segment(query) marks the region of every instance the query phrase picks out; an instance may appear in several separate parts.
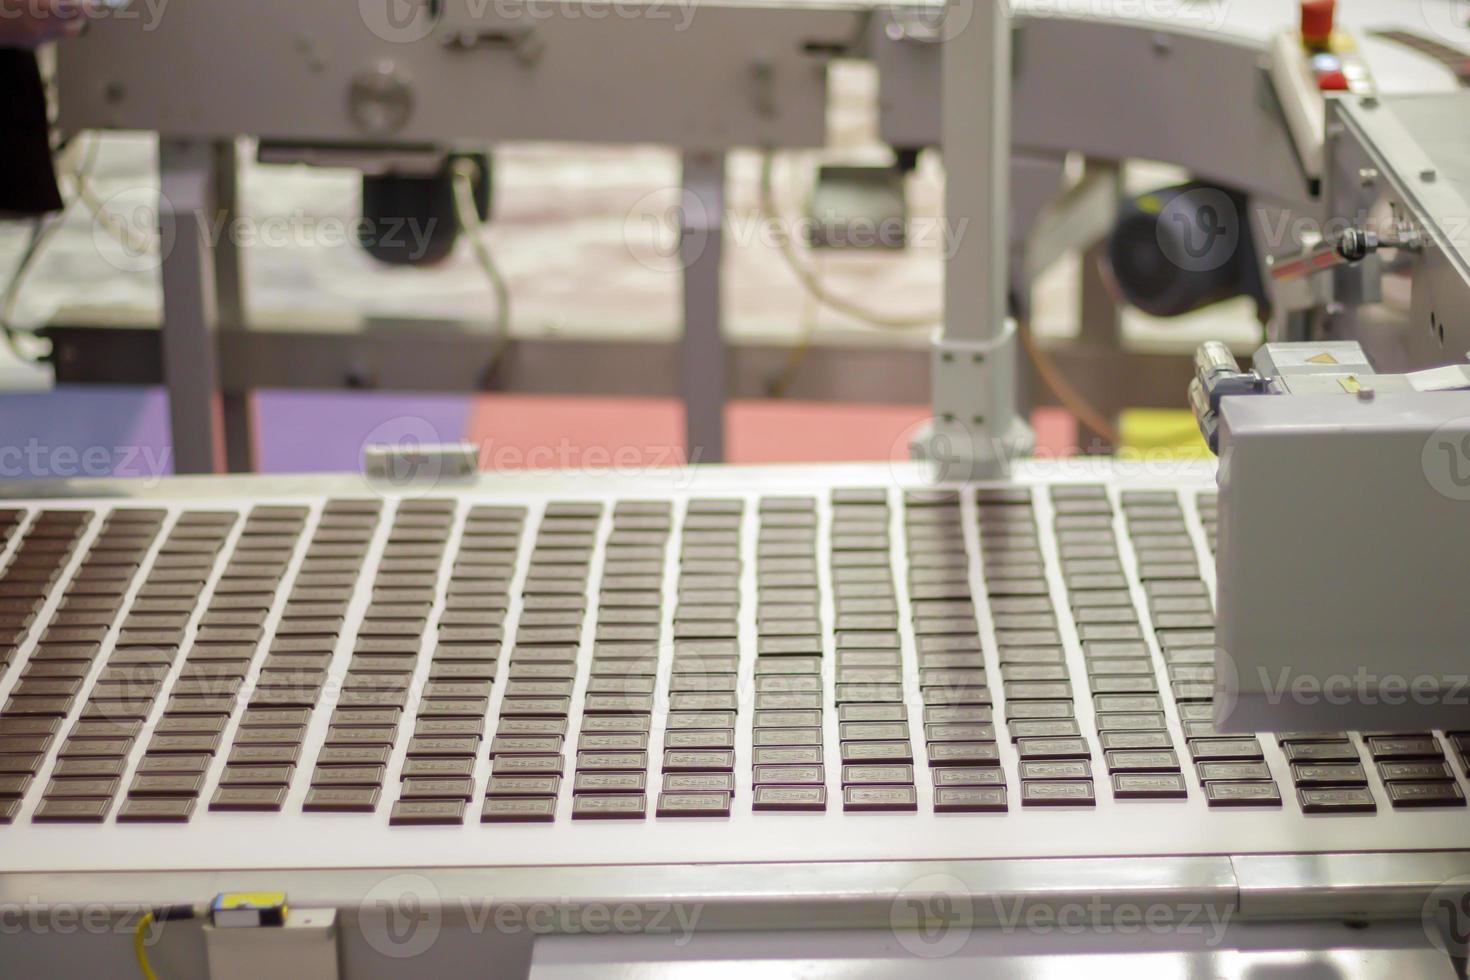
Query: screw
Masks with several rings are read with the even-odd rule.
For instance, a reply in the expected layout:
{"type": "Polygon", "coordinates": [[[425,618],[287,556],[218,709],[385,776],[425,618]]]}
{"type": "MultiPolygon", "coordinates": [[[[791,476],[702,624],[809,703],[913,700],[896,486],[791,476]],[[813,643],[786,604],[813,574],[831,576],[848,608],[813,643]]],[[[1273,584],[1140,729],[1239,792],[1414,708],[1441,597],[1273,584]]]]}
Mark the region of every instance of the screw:
{"type": "Polygon", "coordinates": [[[1437,171],[1433,168],[1424,168],[1419,175],[1424,182],[1434,182],[1437,178],[1437,171]]]}
{"type": "Polygon", "coordinates": [[[983,364],[985,360],[985,355],[982,353],[974,353],[972,356],[972,362],[975,364],[983,364]]]}
{"type": "Polygon", "coordinates": [[[1368,167],[1359,170],[1358,175],[1361,186],[1366,188],[1374,185],[1380,176],[1379,171],[1375,168],[1368,167]]]}
{"type": "Polygon", "coordinates": [[[1374,109],[1378,107],[1379,103],[1378,99],[1374,96],[1364,96],[1360,101],[1360,106],[1365,109],[1374,109]]]}
{"type": "Polygon", "coordinates": [[[954,355],[950,352],[943,352],[941,355],[941,361],[944,363],[952,363],[954,359],[954,355]]]}
{"type": "Polygon", "coordinates": [[[976,426],[983,426],[985,422],[984,416],[980,415],[976,415],[972,417],[972,423],[976,426]]]}

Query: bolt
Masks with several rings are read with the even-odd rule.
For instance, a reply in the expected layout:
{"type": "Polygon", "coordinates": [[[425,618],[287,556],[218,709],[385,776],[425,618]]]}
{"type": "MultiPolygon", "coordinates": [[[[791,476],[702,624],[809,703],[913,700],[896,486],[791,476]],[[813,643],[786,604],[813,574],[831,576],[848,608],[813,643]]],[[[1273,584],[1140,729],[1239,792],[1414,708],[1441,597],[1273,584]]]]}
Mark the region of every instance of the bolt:
{"type": "Polygon", "coordinates": [[[1378,99],[1374,96],[1364,96],[1360,101],[1360,106],[1365,109],[1376,109],[1379,105],[1378,99]]]}
{"type": "Polygon", "coordinates": [[[1434,182],[1437,178],[1437,171],[1433,168],[1425,168],[1420,171],[1419,177],[1425,182],[1434,182]]]}
{"type": "Polygon", "coordinates": [[[983,364],[985,360],[985,355],[982,353],[974,353],[972,356],[972,362],[975,364],[983,364]]]}
{"type": "Polygon", "coordinates": [[[950,352],[944,352],[940,354],[942,363],[952,363],[954,359],[954,355],[950,352]]]}
{"type": "Polygon", "coordinates": [[[985,418],[981,415],[976,415],[972,417],[972,422],[976,427],[985,425],[985,418]]]}

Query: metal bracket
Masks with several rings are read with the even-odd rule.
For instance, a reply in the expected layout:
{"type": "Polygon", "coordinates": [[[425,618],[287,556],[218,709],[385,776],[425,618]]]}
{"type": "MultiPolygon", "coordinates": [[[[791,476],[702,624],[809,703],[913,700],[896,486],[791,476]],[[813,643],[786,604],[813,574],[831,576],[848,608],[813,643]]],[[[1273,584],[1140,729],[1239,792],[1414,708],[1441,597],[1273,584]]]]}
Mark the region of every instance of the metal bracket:
{"type": "Polygon", "coordinates": [[[540,58],[545,46],[532,27],[521,26],[504,28],[462,29],[449,32],[441,36],[441,42],[448,51],[468,51],[477,49],[500,50],[509,50],[524,64],[529,65],[534,63],[540,58]]]}
{"type": "Polygon", "coordinates": [[[959,339],[938,334],[931,349],[931,378],[934,418],[910,444],[912,458],[937,464],[941,481],[961,481],[1002,476],[1008,471],[1010,460],[1030,453],[1035,439],[1023,419],[1004,409],[1014,405],[1016,369],[1016,323],[1008,318],[998,336],[982,340],[959,339]]]}
{"type": "Polygon", "coordinates": [[[302,980],[339,980],[337,910],[330,908],[304,909],[291,908],[281,926],[250,928],[222,928],[207,924],[203,928],[210,980],[243,980],[271,976],[288,976],[302,980]]]}

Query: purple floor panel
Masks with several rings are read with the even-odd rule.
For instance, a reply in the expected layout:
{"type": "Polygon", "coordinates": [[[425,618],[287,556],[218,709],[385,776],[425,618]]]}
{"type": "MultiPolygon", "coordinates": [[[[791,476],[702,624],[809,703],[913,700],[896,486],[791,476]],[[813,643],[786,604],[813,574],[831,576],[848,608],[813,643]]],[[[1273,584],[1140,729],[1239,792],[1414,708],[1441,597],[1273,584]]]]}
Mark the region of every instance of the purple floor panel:
{"type": "MultiPolygon", "coordinates": [[[[160,388],[63,386],[47,393],[0,394],[0,479],[94,476],[156,477],[173,472],[166,394],[160,388]]],[[[265,473],[352,471],[359,469],[362,447],[369,442],[404,444],[457,441],[465,436],[471,401],[463,396],[362,392],[262,391],[255,395],[257,467],[265,473]]]]}
{"type": "Polygon", "coordinates": [[[404,445],[457,441],[465,437],[470,411],[470,398],[458,395],[383,393],[377,392],[311,392],[275,390],[255,393],[257,468],[266,473],[354,471],[359,469],[362,449],[369,442],[404,445]]]}
{"type": "Polygon", "coordinates": [[[49,392],[0,394],[0,479],[96,477],[108,476],[154,478],[173,472],[165,393],[155,388],[95,386],[63,386],[49,392]]]}

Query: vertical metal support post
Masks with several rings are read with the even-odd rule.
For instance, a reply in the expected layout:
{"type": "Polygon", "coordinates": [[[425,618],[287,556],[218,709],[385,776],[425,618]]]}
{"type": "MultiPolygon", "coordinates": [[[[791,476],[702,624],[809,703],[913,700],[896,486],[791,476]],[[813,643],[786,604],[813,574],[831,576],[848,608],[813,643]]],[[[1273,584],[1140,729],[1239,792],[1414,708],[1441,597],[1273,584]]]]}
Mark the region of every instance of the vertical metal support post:
{"type": "Polygon", "coordinates": [[[159,205],[162,257],[163,322],[162,326],[163,374],[168,393],[175,473],[223,472],[225,464],[223,419],[217,358],[216,332],[219,324],[218,287],[213,241],[215,228],[218,160],[214,142],[163,138],[159,142],[160,201],[159,205]]]}
{"type": "MultiPolygon", "coordinates": [[[[1122,310],[1105,280],[1102,267],[1106,259],[1106,238],[1091,245],[1083,252],[1080,276],[1079,330],[1077,344],[1121,349],[1122,335],[1122,310]]],[[[1124,189],[1121,169],[1117,164],[1090,159],[1086,163],[1089,175],[1096,173],[1113,188],[1112,198],[1121,199],[1124,189]]],[[[1084,452],[1095,454],[1115,452],[1118,447],[1109,444],[1099,435],[1079,426],[1079,442],[1084,452]]]]}
{"type": "Polygon", "coordinates": [[[721,462],[724,458],[724,412],[727,388],[727,352],[722,329],[722,299],[721,280],[725,169],[724,154],[717,151],[686,150],[682,159],[683,200],[681,210],[680,255],[683,278],[683,335],[680,358],[681,384],[685,408],[686,451],[690,462],[721,462]]]}
{"type": "MultiPolygon", "coordinates": [[[[1117,347],[1121,339],[1122,311],[1102,274],[1102,264],[1106,259],[1106,237],[1090,245],[1084,250],[1080,282],[1079,341],[1117,347]]],[[[1121,168],[1113,162],[1087,159],[1088,177],[1096,177],[1112,187],[1111,198],[1121,199],[1124,189],[1121,168]]]]}
{"type": "MultiPolygon", "coordinates": [[[[213,243],[218,328],[221,332],[246,329],[248,315],[242,251],[236,236],[230,232],[238,215],[238,167],[236,143],[232,138],[214,143],[215,165],[215,219],[218,236],[213,243]]],[[[222,401],[226,464],[229,472],[254,472],[256,451],[250,391],[222,391],[222,401]]]]}
{"type": "Polygon", "coordinates": [[[1030,432],[1016,413],[1016,325],[1008,317],[1009,190],[1012,35],[1007,0],[951,0],[942,40],[942,144],[946,173],[945,219],[957,244],[946,260],[944,323],[934,342],[931,372],[934,420],[913,446],[915,457],[937,461],[941,480],[964,480],[1004,474],[1010,458],[1029,449],[1030,432]]]}

